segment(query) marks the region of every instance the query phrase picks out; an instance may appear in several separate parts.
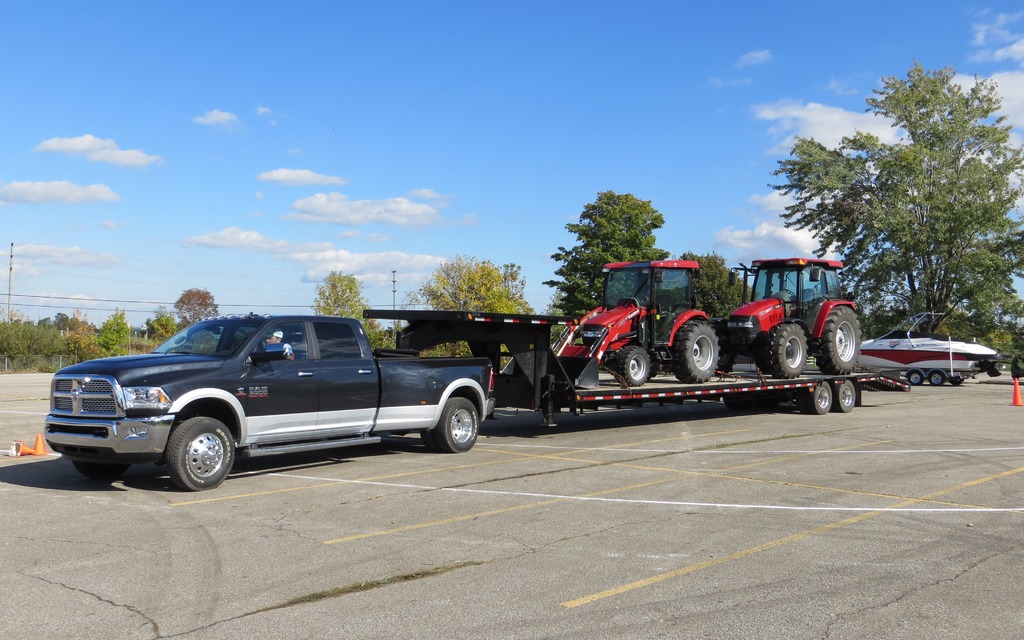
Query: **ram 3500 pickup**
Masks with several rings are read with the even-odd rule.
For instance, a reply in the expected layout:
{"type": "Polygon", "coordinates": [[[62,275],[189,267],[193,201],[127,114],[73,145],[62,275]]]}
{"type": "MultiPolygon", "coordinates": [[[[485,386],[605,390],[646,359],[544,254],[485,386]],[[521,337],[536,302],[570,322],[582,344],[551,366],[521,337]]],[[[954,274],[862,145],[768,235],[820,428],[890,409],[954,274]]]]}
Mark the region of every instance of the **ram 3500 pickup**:
{"type": "Polygon", "coordinates": [[[262,316],[252,314],[200,321],[177,333],[150,354],[97,359],[62,368],[52,378],[49,415],[45,418],[45,440],[51,448],[70,460],[82,475],[96,479],[116,479],[133,463],[165,463],[172,483],[183,489],[196,491],[217,487],[231,470],[237,456],[251,456],[379,442],[382,434],[418,432],[429,450],[455,453],[470,450],[477,439],[480,418],[493,413],[493,370],[487,358],[419,358],[416,352],[385,350],[374,353],[358,320],[323,316],[262,316]]]}

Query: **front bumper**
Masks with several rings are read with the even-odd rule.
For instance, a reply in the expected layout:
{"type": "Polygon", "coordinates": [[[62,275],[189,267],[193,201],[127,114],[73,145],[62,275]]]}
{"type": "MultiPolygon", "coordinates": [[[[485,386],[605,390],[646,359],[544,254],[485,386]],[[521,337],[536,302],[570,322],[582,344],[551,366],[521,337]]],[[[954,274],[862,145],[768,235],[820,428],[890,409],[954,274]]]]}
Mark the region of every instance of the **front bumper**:
{"type": "Polygon", "coordinates": [[[162,456],[175,416],[169,415],[139,418],[103,419],[87,419],[67,417],[51,414],[45,419],[44,439],[52,450],[72,459],[94,461],[142,462],[159,460],[162,456]]]}

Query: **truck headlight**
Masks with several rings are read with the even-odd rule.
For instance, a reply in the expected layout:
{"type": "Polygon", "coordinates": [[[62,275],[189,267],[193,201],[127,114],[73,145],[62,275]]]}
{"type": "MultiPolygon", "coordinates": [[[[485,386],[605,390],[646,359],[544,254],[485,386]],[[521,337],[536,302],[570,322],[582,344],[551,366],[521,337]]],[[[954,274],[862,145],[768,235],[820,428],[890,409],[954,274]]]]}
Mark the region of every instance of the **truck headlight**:
{"type": "Polygon", "coordinates": [[[165,410],[170,407],[171,401],[168,395],[159,387],[124,387],[125,409],[165,410]]]}

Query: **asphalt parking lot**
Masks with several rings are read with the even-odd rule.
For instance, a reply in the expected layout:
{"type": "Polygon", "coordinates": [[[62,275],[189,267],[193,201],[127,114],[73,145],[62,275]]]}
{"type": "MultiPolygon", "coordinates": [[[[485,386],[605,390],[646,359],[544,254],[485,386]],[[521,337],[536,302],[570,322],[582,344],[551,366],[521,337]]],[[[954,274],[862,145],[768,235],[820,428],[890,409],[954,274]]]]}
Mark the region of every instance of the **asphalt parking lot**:
{"type": "MultiPolygon", "coordinates": [[[[428,454],[413,436],[334,452],[242,460],[226,483],[211,492],[176,491],[158,465],[136,466],[114,483],[85,480],[57,456],[13,458],[0,454],[0,613],[0,638],[389,638],[1011,638],[1024,632],[1024,596],[1017,584],[1024,570],[1024,407],[1013,406],[1010,385],[969,382],[958,388],[915,387],[911,393],[864,392],[864,405],[848,414],[733,413],[717,403],[563,416],[555,428],[540,427],[534,414],[504,415],[483,425],[477,447],[463,455],[428,454]]],[[[33,439],[43,426],[49,375],[0,375],[0,444],[33,439]]]]}

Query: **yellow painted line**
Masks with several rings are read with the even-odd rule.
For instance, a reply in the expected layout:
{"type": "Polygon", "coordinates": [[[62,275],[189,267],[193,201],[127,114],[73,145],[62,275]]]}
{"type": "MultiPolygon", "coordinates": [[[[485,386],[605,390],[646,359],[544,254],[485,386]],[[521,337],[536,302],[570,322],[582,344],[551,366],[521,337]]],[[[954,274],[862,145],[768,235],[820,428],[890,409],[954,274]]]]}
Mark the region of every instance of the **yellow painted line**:
{"type": "Polygon", "coordinates": [[[592,603],[607,598],[627,593],[648,586],[715,566],[747,557],[810,537],[864,521],[901,508],[927,501],[939,496],[1024,472],[1024,467],[1015,469],[970,481],[916,498],[910,498],[885,509],[867,512],[742,550],[729,555],[694,564],[561,603],[562,607],[573,608],[592,603]]]}

